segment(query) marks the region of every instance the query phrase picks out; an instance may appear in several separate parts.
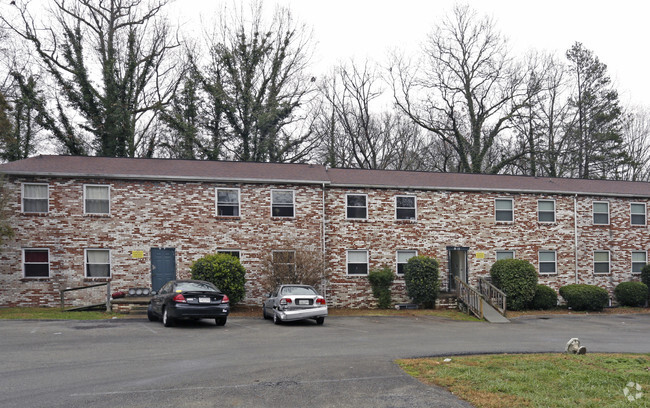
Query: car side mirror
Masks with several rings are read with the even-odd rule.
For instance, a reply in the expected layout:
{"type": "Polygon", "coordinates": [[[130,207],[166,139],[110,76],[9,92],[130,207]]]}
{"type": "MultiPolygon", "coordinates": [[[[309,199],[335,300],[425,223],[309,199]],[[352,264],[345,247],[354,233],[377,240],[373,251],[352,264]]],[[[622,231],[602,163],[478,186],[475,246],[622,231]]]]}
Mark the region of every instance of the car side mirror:
{"type": "Polygon", "coordinates": [[[270,298],[272,294],[271,293],[267,293],[266,296],[268,298],[270,298]]]}

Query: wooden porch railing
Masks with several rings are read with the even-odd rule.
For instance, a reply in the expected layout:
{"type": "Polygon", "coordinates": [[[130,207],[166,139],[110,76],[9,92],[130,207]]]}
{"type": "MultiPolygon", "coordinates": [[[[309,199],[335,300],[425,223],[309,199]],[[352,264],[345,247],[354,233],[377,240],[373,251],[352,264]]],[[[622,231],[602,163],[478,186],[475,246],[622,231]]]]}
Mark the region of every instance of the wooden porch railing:
{"type": "Polygon", "coordinates": [[[458,277],[454,277],[456,282],[457,292],[458,299],[464,303],[468,307],[469,311],[475,315],[480,319],[484,318],[483,314],[482,301],[481,303],[482,298],[480,293],[478,291],[459,279],[458,277]]]}
{"type": "Polygon", "coordinates": [[[505,316],[506,310],[506,294],[495,286],[484,277],[479,277],[478,282],[478,291],[488,303],[496,309],[501,315],[505,316]]]}
{"type": "MultiPolygon", "coordinates": [[[[60,296],[61,310],[65,310],[65,298],[64,296],[66,292],[86,289],[96,287],[103,286],[107,286],[106,295],[106,300],[105,304],[106,308],[106,312],[111,312],[111,297],[110,280],[109,282],[101,283],[85,286],[70,288],[60,290],[60,296]]],[[[82,310],[96,307],[105,305],[103,303],[97,304],[89,305],[67,309],[67,311],[78,310],[82,310]]]]}

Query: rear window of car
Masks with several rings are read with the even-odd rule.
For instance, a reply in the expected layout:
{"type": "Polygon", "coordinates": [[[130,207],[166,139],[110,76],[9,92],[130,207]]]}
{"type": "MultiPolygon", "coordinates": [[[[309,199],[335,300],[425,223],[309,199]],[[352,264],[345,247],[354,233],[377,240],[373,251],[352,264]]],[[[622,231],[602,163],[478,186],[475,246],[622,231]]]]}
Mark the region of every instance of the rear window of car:
{"type": "Polygon", "coordinates": [[[176,285],[176,291],[190,292],[193,291],[206,291],[217,292],[216,288],[210,284],[206,283],[194,282],[178,282],[176,285]]]}
{"type": "Polygon", "coordinates": [[[309,287],[285,287],[281,290],[282,295],[318,295],[318,293],[313,289],[309,287]]]}

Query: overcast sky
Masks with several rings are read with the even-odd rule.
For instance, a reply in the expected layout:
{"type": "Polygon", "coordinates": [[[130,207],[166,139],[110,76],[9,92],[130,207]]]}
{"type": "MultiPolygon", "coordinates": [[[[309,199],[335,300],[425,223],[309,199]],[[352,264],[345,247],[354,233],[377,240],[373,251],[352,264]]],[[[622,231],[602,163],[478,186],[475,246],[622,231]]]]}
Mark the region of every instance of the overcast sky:
{"type": "MultiPolygon", "coordinates": [[[[498,29],[509,38],[514,51],[521,55],[532,49],[554,52],[563,57],[565,51],[576,41],[580,41],[606,64],[624,105],[639,104],[650,107],[650,0],[622,0],[614,1],[590,0],[539,0],[534,2],[523,0],[475,0],[465,2],[479,12],[494,17],[498,29]]],[[[316,75],[327,73],[335,64],[354,58],[361,60],[368,58],[382,63],[389,49],[402,48],[415,53],[432,28],[457,2],[449,0],[317,0],[265,0],[264,7],[270,10],[277,4],[289,7],[297,20],[312,28],[315,42],[314,71],[316,75]]],[[[199,19],[208,22],[224,4],[232,6],[233,0],[176,0],[172,8],[179,19],[194,25],[199,19]]]]}

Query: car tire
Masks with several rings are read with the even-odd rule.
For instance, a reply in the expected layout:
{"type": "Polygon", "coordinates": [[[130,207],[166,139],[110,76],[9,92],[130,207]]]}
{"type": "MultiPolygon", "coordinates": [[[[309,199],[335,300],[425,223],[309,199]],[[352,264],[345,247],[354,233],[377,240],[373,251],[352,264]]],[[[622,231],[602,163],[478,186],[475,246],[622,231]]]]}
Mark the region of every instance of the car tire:
{"type": "Polygon", "coordinates": [[[262,311],[263,317],[263,319],[267,320],[271,318],[267,315],[266,307],[263,305],[262,311]]]}
{"type": "Polygon", "coordinates": [[[324,321],[325,318],[323,317],[317,317],[316,320],[316,324],[319,325],[323,325],[324,321]]]}
{"type": "Polygon", "coordinates": [[[158,320],[157,316],[154,314],[151,303],[148,307],[147,310],[147,316],[149,321],[153,322],[158,320]]]}
{"type": "Polygon", "coordinates": [[[282,320],[281,319],[277,314],[278,313],[274,313],[273,316],[273,320],[274,324],[278,325],[282,324],[282,320]]]}
{"type": "Polygon", "coordinates": [[[216,326],[223,326],[225,325],[227,321],[227,317],[217,317],[216,319],[215,317],[216,326]]]}
{"type": "Polygon", "coordinates": [[[167,327],[172,327],[174,323],[172,318],[168,315],[167,308],[163,308],[162,317],[162,321],[164,326],[167,327]]]}

